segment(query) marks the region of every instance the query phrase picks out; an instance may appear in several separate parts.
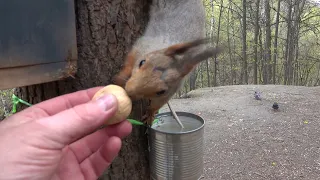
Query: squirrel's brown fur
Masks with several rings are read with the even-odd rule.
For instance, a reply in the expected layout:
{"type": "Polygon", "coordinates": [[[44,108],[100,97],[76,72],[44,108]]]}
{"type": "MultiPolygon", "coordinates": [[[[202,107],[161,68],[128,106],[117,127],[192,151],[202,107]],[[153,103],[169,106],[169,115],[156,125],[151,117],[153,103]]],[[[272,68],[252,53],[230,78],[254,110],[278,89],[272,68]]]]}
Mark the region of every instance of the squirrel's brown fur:
{"type": "Polygon", "coordinates": [[[146,111],[143,121],[151,126],[155,113],[165,104],[166,104],[183,83],[184,78],[192,71],[197,64],[208,58],[216,55],[220,52],[219,48],[207,47],[209,40],[204,38],[204,23],[205,19],[204,10],[201,1],[195,0],[154,0],[158,2],[151,5],[150,21],[144,34],[133,46],[126,59],[124,67],[114,79],[115,84],[122,86],[133,100],[145,99],[150,100],[150,105],[146,111]]]}

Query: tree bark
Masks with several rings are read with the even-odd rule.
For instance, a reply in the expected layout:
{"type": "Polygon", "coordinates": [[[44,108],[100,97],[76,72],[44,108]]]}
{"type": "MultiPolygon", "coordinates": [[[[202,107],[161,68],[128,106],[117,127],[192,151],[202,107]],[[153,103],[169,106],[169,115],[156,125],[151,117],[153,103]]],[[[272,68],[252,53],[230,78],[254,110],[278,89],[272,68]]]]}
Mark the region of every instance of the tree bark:
{"type": "MultiPolygon", "coordinates": [[[[96,86],[104,86],[112,83],[112,77],[119,71],[122,64],[127,53],[138,36],[141,35],[148,19],[148,0],[96,0],[92,1],[86,0],[77,0],[76,5],[77,45],[78,49],[78,69],[74,79],[70,78],[60,81],[19,88],[16,89],[16,93],[20,98],[24,99],[33,104],[61,95],[96,86]]],[[[122,148],[119,155],[107,170],[105,174],[101,176],[101,179],[108,180],[122,180],[124,179],[137,180],[149,179],[149,174],[147,138],[145,133],[146,129],[141,126],[134,126],[131,135],[124,140],[122,148]]],[[[134,102],[132,118],[140,119],[142,114],[140,112],[141,104],[134,102]]]]}

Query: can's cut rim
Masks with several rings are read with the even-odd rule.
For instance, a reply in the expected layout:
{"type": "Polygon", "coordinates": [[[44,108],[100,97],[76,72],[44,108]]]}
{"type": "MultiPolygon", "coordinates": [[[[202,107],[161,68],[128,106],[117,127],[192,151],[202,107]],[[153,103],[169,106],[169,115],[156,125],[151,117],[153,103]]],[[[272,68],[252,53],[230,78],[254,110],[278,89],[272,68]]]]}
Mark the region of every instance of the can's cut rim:
{"type": "MultiPolygon", "coordinates": [[[[201,126],[195,129],[189,131],[179,132],[167,132],[156,129],[152,126],[156,126],[154,125],[153,125],[150,127],[149,128],[153,131],[160,133],[167,134],[175,135],[188,134],[201,130],[203,128],[204,128],[206,122],[205,121],[202,117],[196,114],[182,111],[175,111],[178,117],[185,116],[190,117],[201,122],[202,124],[201,126]]],[[[160,118],[164,116],[173,116],[171,112],[164,112],[155,115],[155,119],[160,118]]]]}

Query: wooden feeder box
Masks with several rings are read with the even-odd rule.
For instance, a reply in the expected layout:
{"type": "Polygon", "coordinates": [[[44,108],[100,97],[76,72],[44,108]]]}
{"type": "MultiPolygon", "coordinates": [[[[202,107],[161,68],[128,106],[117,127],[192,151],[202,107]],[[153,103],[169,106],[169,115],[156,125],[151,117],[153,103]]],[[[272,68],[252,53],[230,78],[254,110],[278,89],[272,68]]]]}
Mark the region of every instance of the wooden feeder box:
{"type": "Polygon", "coordinates": [[[23,1],[19,0],[2,0],[0,4],[0,89],[7,89],[37,84],[59,80],[68,77],[72,76],[76,73],[77,65],[77,50],[76,35],[75,16],[74,1],[68,0],[27,0],[23,1]]]}

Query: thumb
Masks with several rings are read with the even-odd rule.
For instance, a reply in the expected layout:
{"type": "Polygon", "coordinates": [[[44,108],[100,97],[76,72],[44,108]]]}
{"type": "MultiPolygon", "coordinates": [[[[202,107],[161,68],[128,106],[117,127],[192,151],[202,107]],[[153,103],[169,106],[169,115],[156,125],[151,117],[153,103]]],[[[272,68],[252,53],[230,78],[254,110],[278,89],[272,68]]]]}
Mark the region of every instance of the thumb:
{"type": "Polygon", "coordinates": [[[118,104],[117,100],[115,96],[110,94],[105,96],[101,97],[95,101],[91,101],[74,107],[49,117],[37,120],[37,121],[45,127],[47,132],[50,133],[50,137],[55,141],[62,144],[64,146],[71,143],[76,140],[92,132],[104,124],[106,120],[110,118],[114,115],[117,110],[118,104]]]}

